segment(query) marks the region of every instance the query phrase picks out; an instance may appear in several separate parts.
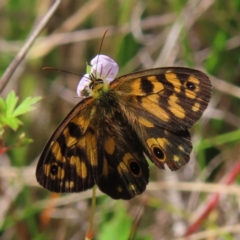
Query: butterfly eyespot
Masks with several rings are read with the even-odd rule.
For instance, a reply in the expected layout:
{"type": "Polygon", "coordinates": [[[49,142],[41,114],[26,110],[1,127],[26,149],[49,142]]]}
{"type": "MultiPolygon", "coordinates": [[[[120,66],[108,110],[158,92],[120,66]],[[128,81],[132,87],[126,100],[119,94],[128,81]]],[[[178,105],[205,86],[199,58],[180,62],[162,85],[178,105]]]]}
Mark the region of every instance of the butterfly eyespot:
{"type": "Polygon", "coordinates": [[[133,161],[131,162],[130,163],[130,168],[131,172],[135,175],[139,175],[141,171],[140,166],[138,165],[139,164],[134,161],[133,161]]]}
{"type": "Polygon", "coordinates": [[[154,147],[153,150],[154,155],[159,159],[164,159],[164,155],[163,151],[159,148],[158,147],[154,147]]]}
{"type": "Polygon", "coordinates": [[[53,164],[50,169],[50,173],[53,175],[56,175],[58,172],[58,166],[54,164],[53,164]]]}
{"type": "Polygon", "coordinates": [[[194,83],[190,82],[188,82],[187,81],[186,86],[188,89],[193,91],[193,89],[194,91],[196,87],[194,83]]]}

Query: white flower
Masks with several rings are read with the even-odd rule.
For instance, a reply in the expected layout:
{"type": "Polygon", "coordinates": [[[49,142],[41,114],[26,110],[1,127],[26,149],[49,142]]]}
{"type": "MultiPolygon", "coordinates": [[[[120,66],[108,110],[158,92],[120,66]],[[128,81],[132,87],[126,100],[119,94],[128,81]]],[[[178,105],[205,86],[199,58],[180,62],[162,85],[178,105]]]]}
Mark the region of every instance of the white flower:
{"type": "Polygon", "coordinates": [[[91,73],[93,73],[96,78],[100,78],[107,81],[109,83],[114,80],[118,72],[119,68],[116,62],[107,56],[105,55],[98,55],[93,59],[91,60],[92,70],[91,68],[91,73]]]}
{"type": "Polygon", "coordinates": [[[90,74],[86,74],[81,78],[77,88],[77,92],[78,96],[83,97],[85,97],[91,95],[91,89],[89,89],[89,85],[92,81],[90,75],[92,75],[97,79],[101,79],[107,84],[114,80],[118,72],[119,68],[116,62],[107,56],[105,55],[97,55],[96,57],[91,60],[91,64],[92,68],[91,69],[90,74]]]}

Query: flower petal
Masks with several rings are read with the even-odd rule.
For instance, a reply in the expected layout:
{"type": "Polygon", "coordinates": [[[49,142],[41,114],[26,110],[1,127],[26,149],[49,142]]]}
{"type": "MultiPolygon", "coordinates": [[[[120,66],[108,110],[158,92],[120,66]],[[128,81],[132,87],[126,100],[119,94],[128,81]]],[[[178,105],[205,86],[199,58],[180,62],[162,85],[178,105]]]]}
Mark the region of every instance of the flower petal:
{"type": "Polygon", "coordinates": [[[77,88],[77,95],[80,97],[86,97],[90,95],[91,91],[89,88],[89,85],[91,82],[89,74],[85,74],[80,80],[78,85],[77,88]]]}
{"type": "Polygon", "coordinates": [[[92,59],[91,63],[92,67],[91,72],[92,73],[97,77],[95,78],[100,78],[104,80],[109,83],[110,82],[114,80],[118,72],[119,68],[116,62],[112,59],[105,55],[97,55],[96,57],[92,59]]]}

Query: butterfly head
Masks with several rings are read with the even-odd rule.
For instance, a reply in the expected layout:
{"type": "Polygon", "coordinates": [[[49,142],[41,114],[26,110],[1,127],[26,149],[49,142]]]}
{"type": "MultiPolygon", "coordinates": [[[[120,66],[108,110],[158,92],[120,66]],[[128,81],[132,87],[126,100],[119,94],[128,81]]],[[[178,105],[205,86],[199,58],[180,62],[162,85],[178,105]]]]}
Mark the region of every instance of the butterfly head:
{"type": "Polygon", "coordinates": [[[77,95],[83,98],[90,96],[97,98],[101,92],[103,92],[107,91],[109,83],[114,80],[118,72],[118,66],[116,62],[107,56],[103,55],[98,55],[93,59],[91,60],[91,64],[90,69],[87,74],[86,74],[81,78],[77,88],[77,95]]]}

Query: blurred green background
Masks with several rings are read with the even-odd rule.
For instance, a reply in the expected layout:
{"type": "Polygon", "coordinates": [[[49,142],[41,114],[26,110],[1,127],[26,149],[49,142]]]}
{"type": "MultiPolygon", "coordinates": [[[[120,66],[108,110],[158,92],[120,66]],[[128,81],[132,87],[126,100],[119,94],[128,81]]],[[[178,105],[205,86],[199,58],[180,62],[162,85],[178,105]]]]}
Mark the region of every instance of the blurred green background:
{"type": "MultiPolygon", "coordinates": [[[[75,194],[52,194],[38,185],[35,179],[35,170],[38,158],[47,140],[57,126],[79,100],[76,96],[76,88],[80,78],[74,75],[41,70],[45,67],[54,67],[81,75],[85,73],[86,65],[99,51],[100,43],[105,30],[109,30],[103,42],[101,53],[110,56],[119,64],[120,70],[119,75],[153,67],[182,66],[195,68],[207,73],[213,83],[213,95],[208,108],[201,119],[191,130],[194,149],[189,163],[176,172],[162,171],[151,165],[151,182],[143,194],[129,201],[115,201],[104,195],[98,196],[94,228],[94,239],[127,239],[134,233],[134,239],[144,240],[153,239],[181,239],[195,219],[199,219],[199,210],[209,206],[208,197],[219,192],[223,193],[219,201],[215,201],[215,208],[210,210],[196,230],[191,239],[240,239],[240,200],[239,180],[236,173],[240,156],[239,140],[240,112],[240,1],[194,0],[185,1],[169,0],[130,1],[126,0],[112,1],[108,0],[72,1],[63,0],[59,7],[32,47],[24,60],[19,66],[1,95],[3,99],[13,89],[21,100],[29,96],[43,96],[42,100],[36,104],[36,110],[24,115],[21,119],[24,124],[16,131],[8,130],[4,138],[4,146],[12,146],[22,132],[34,140],[30,145],[12,150],[0,155],[0,239],[8,240],[43,239],[83,239],[88,228],[90,213],[91,191],[75,194]],[[232,184],[225,189],[219,184],[225,181],[232,184]]],[[[24,43],[51,6],[54,1],[0,0],[0,74],[2,75],[24,43]]]]}

